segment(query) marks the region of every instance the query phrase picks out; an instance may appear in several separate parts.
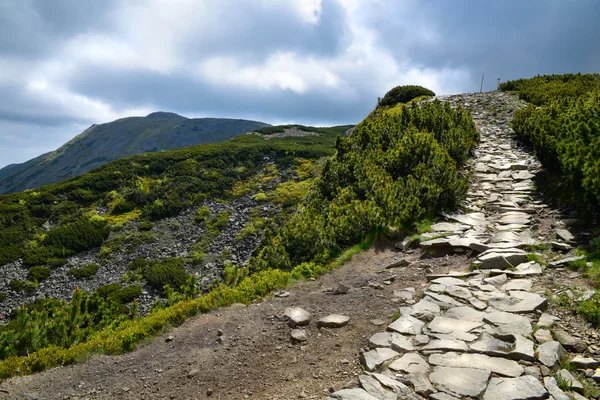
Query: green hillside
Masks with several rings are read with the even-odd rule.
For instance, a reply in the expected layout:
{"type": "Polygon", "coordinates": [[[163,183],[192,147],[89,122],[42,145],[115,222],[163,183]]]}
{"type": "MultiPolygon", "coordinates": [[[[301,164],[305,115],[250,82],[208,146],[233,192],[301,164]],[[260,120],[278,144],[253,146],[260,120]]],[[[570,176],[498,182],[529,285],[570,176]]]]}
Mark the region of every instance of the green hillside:
{"type": "MultiPolygon", "coordinates": [[[[185,270],[196,262],[194,258],[135,259],[128,264],[128,272],[121,277],[121,283],[101,286],[92,294],[77,289],[68,303],[63,300],[41,300],[15,310],[9,323],[0,332],[0,378],[72,363],[94,353],[114,354],[132,350],[136,344],[197,313],[234,303],[249,303],[295,280],[314,277],[338,265],[375,238],[410,232],[423,219],[454,208],[467,190],[467,177],[459,172],[480,138],[468,111],[435,101],[422,104],[397,104],[372,111],[347,137],[336,134],[348,131],[345,127],[321,131],[319,135],[267,139],[258,135],[244,135],[220,144],[203,145],[158,153],[148,153],[115,161],[73,179],[31,191],[0,196],[0,264],[20,258],[30,268],[27,282],[16,282],[12,291],[27,291],[66,261],[65,257],[86,249],[102,247],[98,255],[109,254],[121,234],[135,246],[143,243],[153,224],[186,210],[196,210],[195,222],[203,227],[203,234],[194,245],[203,249],[229,222],[229,212],[214,213],[205,205],[208,200],[226,205],[245,197],[262,209],[271,203],[277,212],[270,219],[251,218],[237,236],[260,232],[262,240],[246,264],[223,262],[221,276],[205,293],[199,293],[198,278],[185,270]],[[160,291],[163,295],[146,316],[138,316],[138,298],[142,289],[160,291]],[[125,227],[132,221],[134,230],[125,227]]],[[[83,280],[99,271],[93,264],[68,272],[83,280]]]]}
{"type": "Polygon", "coordinates": [[[132,117],[120,119],[109,123],[92,126],[56,150],[20,164],[10,165],[0,170],[0,193],[8,193],[26,190],[53,183],[81,174],[111,161],[146,152],[156,152],[205,143],[215,143],[269,125],[261,122],[234,119],[214,118],[205,118],[189,119],[173,113],[156,112],[144,117],[132,117]]]}

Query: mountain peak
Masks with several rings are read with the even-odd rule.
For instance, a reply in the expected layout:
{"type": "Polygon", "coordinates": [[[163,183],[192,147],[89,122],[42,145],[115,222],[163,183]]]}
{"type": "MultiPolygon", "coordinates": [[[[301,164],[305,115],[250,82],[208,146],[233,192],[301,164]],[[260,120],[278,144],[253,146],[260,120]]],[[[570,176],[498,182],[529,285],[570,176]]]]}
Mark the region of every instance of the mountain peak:
{"type": "Polygon", "coordinates": [[[146,118],[155,119],[185,119],[185,117],[183,117],[175,113],[171,112],[157,111],[158,112],[154,112],[147,115],[146,118]]]}

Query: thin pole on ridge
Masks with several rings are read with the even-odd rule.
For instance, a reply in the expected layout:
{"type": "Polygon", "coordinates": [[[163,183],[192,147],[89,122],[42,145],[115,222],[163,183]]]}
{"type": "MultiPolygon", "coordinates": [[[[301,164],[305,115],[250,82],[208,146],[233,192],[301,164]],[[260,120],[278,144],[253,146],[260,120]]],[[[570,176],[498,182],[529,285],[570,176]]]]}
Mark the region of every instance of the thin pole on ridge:
{"type": "Polygon", "coordinates": [[[483,72],[482,77],[480,88],[480,93],[482,93],[482,89],[484,81],[484,75],[485,75],[483,72]]]}

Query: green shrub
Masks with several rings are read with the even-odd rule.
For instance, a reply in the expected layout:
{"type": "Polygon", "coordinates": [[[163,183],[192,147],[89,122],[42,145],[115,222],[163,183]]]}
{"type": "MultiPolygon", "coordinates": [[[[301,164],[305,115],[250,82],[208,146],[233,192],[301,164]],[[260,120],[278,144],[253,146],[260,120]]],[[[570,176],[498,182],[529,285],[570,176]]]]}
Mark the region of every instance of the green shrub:
{"type": "Polygon", "coordinates": [[[166,284],[177,290],[187,282],[188,275],[184,267],[183,260],[179,258],[167,258],[160,261],[152,262],[149,267],[147,267],[143,274],[149,285],[156,289],[162,290],[166,284]]]}
{"type": "Polygon", "coordinates": [[[153,223],[149,221],[145,220],[141,220],[138,225],[138,229],[141,231],[149,231],[152,229],[153,225],[153,223]]]}
{"type": "Polygon", "coordinates": [[[28,275],[28,280],[40,282],[46,280],[50,275],[52,270],[50,268],[38,266],[33,266],[35,267],[30,268],[28,275]]]}
{"type": "Polygon", "coordinates": [[[6,293],[0,292],[0,302],[1,302],[5,300],[7,296],[6,293]]]}
{"type": "Polygon", "coordinates": [[[141,258],[137,258],[133,260],[128,264],[128,269],[133,271],[138,270],[142,271],[146,269],[149,265],[151,263],[145,259],[141,258]]]}
{"type": "Polygon", "coordinates": [[[110,233],[110,229],[105,220],[92,220],[81,218],[76,221],[57,228],[51,229],[47,234],[45,241],[48,245],[59,249],[63,248],[74,251],[82,251],[91,248],[100,246],[110,233]]]}
{"type": "Polygon", "coordinates": [[[33,293],[38,287],[39,285],[37,281],[31,281],[27,280],[29,281],[25,281],[24,286],[25,291],[29,293],[33,293]]]}
{"type": "Polygon", "coordinates": [[[254,200],[261,202],[267,201],[268,199],[266,194],[262,192],[261,192],[259,193],[258,193],[254,196],[254,200]]]}
{"type": "Polygon", "coordinates": [[[540,106],[531,105],[516,112],[513,117],[512,126],[517,135],[532,145],[535,154],[545,168],[552,176],[548,178],[549,184],[544,186],[553,191],[551,194],[582,208],[594,211],[600,206],[600,134],[600,76],[596,75],[569,75],[546,76],[506,83],[505,88],[519,89],[520,96],[540,106]]]}
{"type": "Polygon", "coordinates": [[[77,279],[81,279],[88,278],[93,276],[98,272],[99,266],[98,264],[90,264],[83,267],[75,268],[74,268],[68,271],[68,274],[76,278],[77,279]]]}
{"type": "Polygon", "coordinates": [[[107,298],[111,295],[111,293],[118,291],[121,289],[121,285],[114,283],[109,284],[103,285],[97,288],[95,292],[97,294],[101,297],[106,299],[107,298]]]}
{"type": "Polygon", "coordinates": [[[18,280],[15,279],[10,281],[8,286],[12,291],[19,292],[25,289],[25,282],[18,280]]]}
{"type": "Polygon", "coordinates": [[[131,285],[121,289],[117,290],[110,293],[109,297],[113,299],[119,303],[123,304],[132,302],[135,299],[140,297],[142,293],[142,289],[136,285],[131,285]]]}
{"type": "Polygon", "coordinates": [[[584,301],[579,302],[578,307],[578,312],[586,319],[592,323],[596,327],[600,326],[600,295],[597,293],[589,299],[584,301]]]}
{"type": "Polygon", "coordinates": [[[418,97],[423,96],[435,96],[434,92],[428,89],[421,86],[413,85],[408,85],[404,86],[399,86],[395,87],[386,93],[379,103],[378,107],[388,106],[392,106],[399,103],[407,103],[412,100],[418,97]]]}
{"type": "Polygon", "coordinates": [[[204,223],[211,214],[211,210],[207,206],[202,206],[197,210],[195,218],[195,222],[198,223],[204,223]]]}
{"type": "Polygon", "coordinates": [[[133,202],[125,199],[119,199],[115,204],[112,211],[112,214],[121,214],[129,212],[135,209],[137,205],[133,202]]]}

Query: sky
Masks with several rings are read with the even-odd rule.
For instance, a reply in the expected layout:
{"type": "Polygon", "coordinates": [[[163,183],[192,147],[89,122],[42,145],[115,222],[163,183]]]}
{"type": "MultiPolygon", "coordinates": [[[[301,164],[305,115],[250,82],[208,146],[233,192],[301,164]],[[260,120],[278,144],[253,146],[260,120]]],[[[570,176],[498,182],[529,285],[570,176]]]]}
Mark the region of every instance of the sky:
{"type": "Polygon", "coordinates": [[[0,0],[0,166],[22,162],[58,147],[91,125],[129,116],[142,116],[158,110],[175,112],[187,117],[220,117],[252,119],[270,123],[298,123],[317,126],[358,123],[374,107],[378,98],[397,85],[420,84],[440,94],[478,92],[483,72],[485,76],[484,90],[495,90],[498,78],[505,80],[551,73],[600,72],[600,0],[582,0],[236,0],[0,0]]]}

